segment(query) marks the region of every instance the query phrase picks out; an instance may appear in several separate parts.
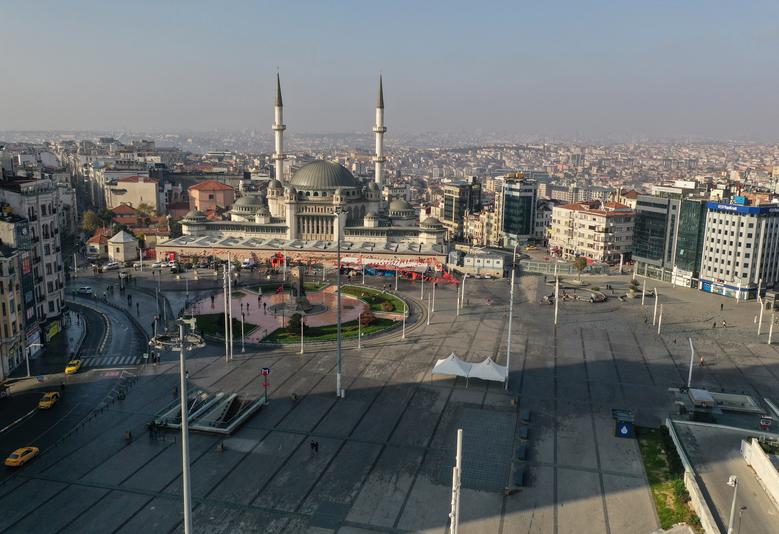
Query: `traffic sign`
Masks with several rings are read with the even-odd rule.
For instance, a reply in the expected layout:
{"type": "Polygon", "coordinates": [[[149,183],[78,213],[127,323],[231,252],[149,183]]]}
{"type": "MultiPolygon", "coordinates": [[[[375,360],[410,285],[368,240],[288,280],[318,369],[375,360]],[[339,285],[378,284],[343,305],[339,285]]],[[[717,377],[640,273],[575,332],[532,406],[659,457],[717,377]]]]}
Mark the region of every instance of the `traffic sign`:
{"type": "Polygon", "coordinates": [[[271,369],[269,368],[265,367],[261,369],[261,375],[263,376],[267,376],[271,373],[271,369]]]}

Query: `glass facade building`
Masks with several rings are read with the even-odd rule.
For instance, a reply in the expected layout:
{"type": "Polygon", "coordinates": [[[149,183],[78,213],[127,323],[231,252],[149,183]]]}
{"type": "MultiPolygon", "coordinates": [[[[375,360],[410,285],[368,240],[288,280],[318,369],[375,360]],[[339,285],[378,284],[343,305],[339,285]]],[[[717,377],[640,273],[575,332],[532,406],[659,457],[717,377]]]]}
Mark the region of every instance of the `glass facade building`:
{"type": "Polygon", "coordinates": [[[656,201],[640,198],[637,202],[634,226],[634,245],[633,258],[646,261],[662,263],[665,252],[668,218],[668,201],[656,201]],[[664,211],[649,211],[645,208],[658,210],[664,211]]]}
{"type": "Polygon", "coordinates": [[[676,249],[676,267],[683,270],[693,272],[696,276],[700,270],[703,248],[707,209],[705,200],[698,200],[684,199],[681,203],[681,209],[676,249]]]}

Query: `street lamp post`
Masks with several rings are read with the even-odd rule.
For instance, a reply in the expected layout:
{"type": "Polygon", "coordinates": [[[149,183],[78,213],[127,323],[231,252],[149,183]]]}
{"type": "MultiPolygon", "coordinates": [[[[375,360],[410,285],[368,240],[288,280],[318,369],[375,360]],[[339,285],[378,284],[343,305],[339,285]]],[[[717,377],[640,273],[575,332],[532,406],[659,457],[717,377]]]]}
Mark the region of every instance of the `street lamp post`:
{"type": "Polygon", "coordinates": [[[430,319],[432,314],[431,303],[431,297],[430,293],[428,293],[427,312],[427,320],[426,322],[429,327],[430,324],[430,319]]]}
{"type": "Polygon", "coordinates": [[[397,267],[396,266],[395,273],[395,290],[397,293],[398,289],[398,285],[399,271],[397,267]]]}
{"type": "Polygon", "coordinates": [[[421,300],[424,299],[424,273],[422,273],[421,278],[421,287],[420,298],[421,300]]]}
{"type": "Polygon", "coordinates": [[[437,283],[437,279],[436,278],[433,282],[432,295],[432,306],[431,311],[434,312],[435,310],[435,296],[437,283]]]}
{"type": "MultiPolygon", "coordinates": [[[[512,325],[513,313],[515,270],[514,266],[512,265],[511,285],[510,292],[510,302],[508,324],[507,350],[506,365],[506,374],[504,382],[504,389],[508,392],[510,357],[511,357],[511,341],[512,325]]],[[[516,246],[515,251],[516,253],[516,246]]]]}
{"type": "Polygon", "coordinates": [[[245,330],[244,328],[245,320],[245,312],[241,311],[241,343],[242,347],[241,348],[241,352],[244,353],[245,351],[245,338],[244,334],[245,330]]]}
{"type": "Polygon", "coordinates": [[[182,444],[182,477],[184,508],[184,526],[185,534],[191,534],[193,530],[191,496],[190,467],[188,432],[188,415],[187,374],[185,363],[184,328],[185,320],[179,319],[180,386],[181,420],[182,444]]]}
{"type": "Polygon", "coordinates": [[[300,354],[304,354],[304,318],[301,312],[300,323],[300,354]]]}
{"type": "Polygon", "coordinates": [[[405,339],[406,335],[405,336],[406,324],[406,317],[408,313],[408,305],[405,300],[403,300],[404,304],[404,307],[402,321],[402,339],[405,339]]]}
{"type": "Polygon", "coordinates": [[[733,487],[733,495],[729,519],[728,525],[727,534],[734,534],[733,523],[734,525],[736,503],[737,501],[738,479],[736,475],[731,475],[728,480],[727,485],[733,487]]]}
{"type": "Polygon", "coordinates": [[[224,266],[223,281],[224,307],[224,319],[225,357],[225,363],[229,362],[229,326],[228,303],[228,278],[227,265],[224,266]]]}
{"type": "Polygon", "coordinates": [[[361,311],[358,316],[358,340],[357,349],[361,351],[361,321],[362,311],[361,311]]]}
{"type": "Polygon", "coordinates": [[[341,313],[341,241],[342,237],[341,220],[341,215],[347,211],[341,206],[337,206],[335,209],[337,229],[337,295],[336,301],[337,311],[337,343],[336,366],[336,381],[337,397],[341,398],[343,393],[341,388],[342,368],[342,336],[341,313]]]}

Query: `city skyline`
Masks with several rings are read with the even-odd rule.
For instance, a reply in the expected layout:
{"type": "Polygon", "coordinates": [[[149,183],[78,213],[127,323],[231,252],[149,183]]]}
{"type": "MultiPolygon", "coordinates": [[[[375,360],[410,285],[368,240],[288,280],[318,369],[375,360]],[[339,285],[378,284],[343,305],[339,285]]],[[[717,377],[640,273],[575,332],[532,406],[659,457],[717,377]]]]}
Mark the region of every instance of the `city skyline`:
{"type": "Polygon", "coordinates": [[[776,141],[777,101],[771,90],[777,80],[773,50],[779,34],[770,23],[778,8],[767,3],[735,8],[724,3],[658,4],[645,11],[638,7],[557,5],[528,7],[499,3],[484,7],[444,4],[417,6],[412,10],[344,3],[335,8],[303,3],[269,10],[264,6],[238,6],[226,12],[205,4],[158,6],[126,12],[109,5],[82,3],[60,6],[53,3],[34,12],[21,3],[12,3],[5,9],[8,78],[0,89],[4,130],[265,131],[271,122],[275,71],[282,73],[289,134],[370,132],[378,73],[384,74],[390,138],[421,132],[497,132],[539,138],[682,139],[776,141]]]}

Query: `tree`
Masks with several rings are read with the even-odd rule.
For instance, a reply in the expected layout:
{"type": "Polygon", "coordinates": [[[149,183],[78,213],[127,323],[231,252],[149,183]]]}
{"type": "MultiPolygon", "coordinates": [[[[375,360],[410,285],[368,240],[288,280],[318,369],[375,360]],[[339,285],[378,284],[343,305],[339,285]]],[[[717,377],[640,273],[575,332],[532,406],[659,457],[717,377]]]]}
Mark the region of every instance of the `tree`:
{"type": "Polygon", "coordinates": [[[302,316],[300,313],[293,313],[290,317],[287,327],[288,331],[293,334],[299,334],[301,326],[302,316]]]}
{"type": "Polygon", "coordinates": [[[574,268],[578,271],[579,281],[581,278],[581,272],[588,266],[587,259],[583,256],[578,256],[572,261],[574,268]]]}
{"type": "Polygon", "coordinates": [[[87,233],[91,234],[95,232],[95,230],[101,226],[102,222],[98,216],[95,212],[91,210],[86,210],[83,214],[82,218],[81,229],[87,233]]]}
{"type": "Polygon", "coordinates": [[[360,314],[360,324],[363,326],[367,326],[373,323],[376,319],[376,317],[372,311],[368,310],[360,314]]]}

